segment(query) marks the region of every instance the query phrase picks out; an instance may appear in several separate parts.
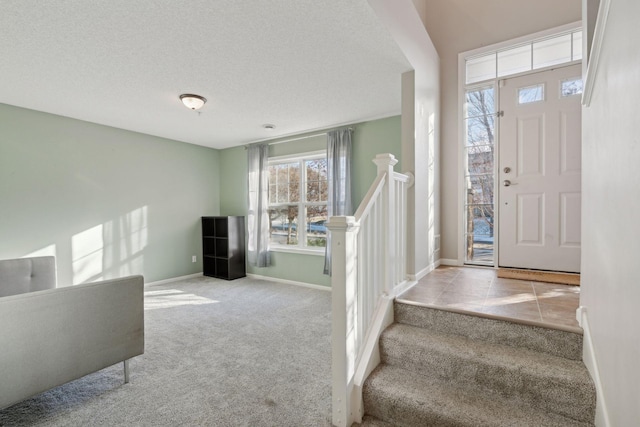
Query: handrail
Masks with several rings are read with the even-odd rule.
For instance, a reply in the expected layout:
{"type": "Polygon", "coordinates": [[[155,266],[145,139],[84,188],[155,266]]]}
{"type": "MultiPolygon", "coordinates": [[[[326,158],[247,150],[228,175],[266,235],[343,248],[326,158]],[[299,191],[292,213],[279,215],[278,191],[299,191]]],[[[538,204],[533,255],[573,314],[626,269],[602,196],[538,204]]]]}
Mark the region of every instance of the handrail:
{"type": "Polygon", "coordinates": [[[408,183],[411,185],[413,181],[413,175],[411,174],[404,174],[396,172],[393,173],[393,178],[398,181],[400,181],[404,183],[408,183]]]}
{"type": "Polygon", "coordinates": [[[391,303],[398,289],[406,282],[407,200],[408,189],[413,183],[413,175],[395,172],[392,167],[398,162],[392,154],[380,154],[373,160],[378,168],[378,174],[354,216],[331,217],[326,227],[331,231],[332,257],[332,391],[333,425],[341,427],[349,426],[354,422],[361,422],[362,382],[380,360],[376,344],[380,333],[392,317],[391,303]]]}

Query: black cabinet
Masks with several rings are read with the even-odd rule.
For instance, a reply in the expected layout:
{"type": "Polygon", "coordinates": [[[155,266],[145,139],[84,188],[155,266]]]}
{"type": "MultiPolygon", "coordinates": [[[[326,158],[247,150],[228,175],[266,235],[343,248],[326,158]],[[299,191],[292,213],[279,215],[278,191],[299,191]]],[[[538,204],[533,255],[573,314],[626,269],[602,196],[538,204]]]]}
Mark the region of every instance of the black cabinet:
{"type": "Polygon", "coordinates": [[[245,228],[243,216],[217,216],[213,217],[202,217],[203,261],[203,275],[230,280],[246,276],[245,265],[245,228]]]}

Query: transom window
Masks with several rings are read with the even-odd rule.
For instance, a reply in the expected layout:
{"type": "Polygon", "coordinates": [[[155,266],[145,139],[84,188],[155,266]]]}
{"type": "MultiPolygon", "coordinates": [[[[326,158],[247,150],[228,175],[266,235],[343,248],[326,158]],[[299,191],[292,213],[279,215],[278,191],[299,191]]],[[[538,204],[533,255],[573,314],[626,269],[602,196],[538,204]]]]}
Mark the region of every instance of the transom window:
{"type": "Polygon", "coordinates": [[[326,247],[326,232],[328,187],[327,178],[327,165],[326,152],[303,155],[298,157],[277,158],[269,160],[269,205],[270,239],[271,246],[275,249],[280,248],[318,249],[326,247]]]}
{"type": "Polygon", "coordinates": [[[470,84],[539,69],[582,59],[582,30],[578,29],[558,34],[518,45],[468,58],[465,61],[465,84],[470,84]]]}

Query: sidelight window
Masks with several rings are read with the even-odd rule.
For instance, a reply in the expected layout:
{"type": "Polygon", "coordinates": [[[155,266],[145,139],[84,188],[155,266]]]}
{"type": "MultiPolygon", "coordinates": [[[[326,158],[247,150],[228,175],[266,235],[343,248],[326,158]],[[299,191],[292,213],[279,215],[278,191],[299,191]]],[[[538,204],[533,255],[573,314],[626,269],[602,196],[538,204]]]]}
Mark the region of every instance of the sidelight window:
{"type": "Polygon", "coordinates": [[[494,204],[495,122],[496,114],[494,85],[485,87],[471,89],[466,91],[465,102],[465,126],[466,130],[465,145],[465,180],[466,186],[465,209],[465,235],[466,249],[465,261],[469,263],[493,265],[494,256],[494,204]]]}

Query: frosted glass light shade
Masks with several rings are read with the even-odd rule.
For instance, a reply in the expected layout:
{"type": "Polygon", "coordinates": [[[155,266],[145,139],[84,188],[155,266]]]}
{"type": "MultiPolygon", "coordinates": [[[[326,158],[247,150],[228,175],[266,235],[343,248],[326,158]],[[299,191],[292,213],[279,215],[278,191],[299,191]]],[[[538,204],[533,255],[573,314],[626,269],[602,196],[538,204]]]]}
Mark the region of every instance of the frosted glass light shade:
{"type": "Polygon", "coordinates": [[[206,103],[206,99],[202,96],[191,94],[181,94],[180,98],[184,105],[188,108],[194,110],[200,109],[206,103]]]}

